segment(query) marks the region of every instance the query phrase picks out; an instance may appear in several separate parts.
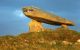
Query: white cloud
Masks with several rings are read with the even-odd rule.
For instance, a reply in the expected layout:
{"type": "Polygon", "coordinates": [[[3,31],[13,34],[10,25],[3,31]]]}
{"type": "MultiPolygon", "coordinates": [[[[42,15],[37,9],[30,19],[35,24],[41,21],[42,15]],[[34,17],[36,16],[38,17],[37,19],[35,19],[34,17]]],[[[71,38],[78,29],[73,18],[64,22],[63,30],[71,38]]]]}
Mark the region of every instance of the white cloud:
{"type": "Polygon", "coordinates": [[[16,10],[12,13],[15,13],[13,14],[19,17],[24,18],[25,18],[25,16],[21,10],[16,10]]]}

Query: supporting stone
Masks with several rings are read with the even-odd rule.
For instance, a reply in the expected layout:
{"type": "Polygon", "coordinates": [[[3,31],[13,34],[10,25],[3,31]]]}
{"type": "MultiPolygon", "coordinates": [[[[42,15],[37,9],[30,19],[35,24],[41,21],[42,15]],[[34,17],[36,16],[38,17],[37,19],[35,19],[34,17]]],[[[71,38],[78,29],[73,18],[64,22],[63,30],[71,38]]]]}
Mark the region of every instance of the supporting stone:
{"type": "Polygon", "coordinates": [[[42,23],[35,20],[31,20],[29,23],[29,31],[31,32],[35,32],[44,31],[42,24],[42,23]]]}
{"type": "Polygon", "coordinates": [[[68,26],[64,24],[60,25],[64,28],[68,28],[68,26]]]}

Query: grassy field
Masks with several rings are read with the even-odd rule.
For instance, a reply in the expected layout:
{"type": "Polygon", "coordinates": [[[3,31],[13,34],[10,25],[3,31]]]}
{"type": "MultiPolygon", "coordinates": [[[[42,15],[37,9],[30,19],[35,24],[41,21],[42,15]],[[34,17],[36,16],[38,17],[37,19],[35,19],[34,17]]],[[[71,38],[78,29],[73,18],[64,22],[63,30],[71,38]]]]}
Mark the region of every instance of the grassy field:
{"type": "Polygon", "coordinates": [[[79,41],[80,37],[80,33],[76,31],[68,29],[60,28],[58,28],[54,30],[47,30],[43,32],[33,32],[23,33],[19,35],[15,36],[9,36],[11,35],[4,36],[0,36],[0,50],[80,50],[80,42],[79,41]]]}

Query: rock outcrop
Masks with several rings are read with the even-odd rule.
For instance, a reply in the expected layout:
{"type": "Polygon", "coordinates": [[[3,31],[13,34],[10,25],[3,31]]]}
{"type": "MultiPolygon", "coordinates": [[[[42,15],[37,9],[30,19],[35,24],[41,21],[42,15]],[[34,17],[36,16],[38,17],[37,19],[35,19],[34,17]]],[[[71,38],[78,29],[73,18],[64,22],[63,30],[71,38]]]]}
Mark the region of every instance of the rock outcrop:
{"type": "MultiPolygon", "coordinates": [[[[52,25],[59,25],[63,27],[64,28],[69,28],[66,26],[74,26],[74,23],[73,22],[68,20],[64,18],[62,18],[59,16],[57,16],[53,14],[49,13],[37,8],[29,6],[30,7],[27,7],[23,8],[23,12],[25,15],[26,16],[32,19],[33,21],[34,19],[37,23],[38,26],[39,24],[38,25],[39,21],[41,23],[46,23],[52,25]]],[[[37,29],[37,28],[38,27],[34,28],[37,29]]],[[[35,23],[34,25],[36,25],[35,23]]],[[[33,29],[32,28],[32,30],[33,30],[33,29]]]]}

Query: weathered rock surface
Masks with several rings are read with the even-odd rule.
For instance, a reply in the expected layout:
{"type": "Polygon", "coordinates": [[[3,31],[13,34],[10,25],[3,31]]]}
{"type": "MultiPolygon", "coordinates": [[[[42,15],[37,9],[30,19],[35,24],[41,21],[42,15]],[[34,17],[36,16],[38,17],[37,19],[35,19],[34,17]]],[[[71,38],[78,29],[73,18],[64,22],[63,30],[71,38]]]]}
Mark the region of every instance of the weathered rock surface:
{"type": "Polygon", "coordinates": [[[23,13],[28,17],[35,20],[40,22],[49,24],[54,25],[62,25],[73,26],[75,24],[73,22],[68,20],[64,18],[62,18],[59,16],[57,16],[53,14],[51,14],[40,9],[33,7],[30,6],[28,7],[23,8],[23,13]]]}

